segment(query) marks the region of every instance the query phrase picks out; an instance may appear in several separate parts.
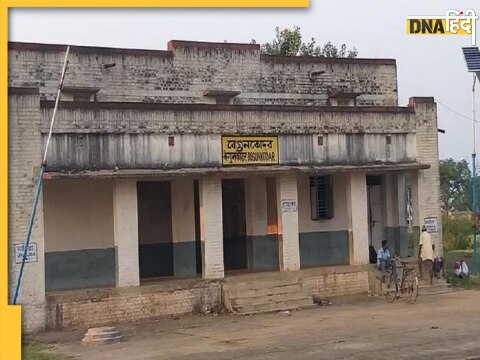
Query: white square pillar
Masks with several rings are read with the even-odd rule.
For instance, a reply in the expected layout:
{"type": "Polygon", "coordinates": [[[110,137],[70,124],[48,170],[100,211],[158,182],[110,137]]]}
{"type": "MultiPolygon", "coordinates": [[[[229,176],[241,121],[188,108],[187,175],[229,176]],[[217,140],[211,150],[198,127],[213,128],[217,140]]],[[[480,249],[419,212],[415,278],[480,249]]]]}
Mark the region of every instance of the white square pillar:
{"type": "Polygon", "coordinates": [[[116,180],[114,184],[113,195],[114,233],[116,252],[116,287],[136,286],[139,285],[139,249],[138,226],[137,195],[137,184],[136,180],[116,180]]]}
{"type": "Polygon", "coordinates": [[[398,173],[396,177],[397,181],[397,187],[398,227],[398,246],[396,249],[399,255],[403,257],[408,257],[408,240],[407,217],[407,199],[406,178],[406,174],[402,172],[403,173],[398,173]]]}
{"type": "Polygon", "coordinates": [[[203,278],[211,279],[224,278],[223,234],[222,199],[222,183],[220,178],[204,177],[199,181],[200,221],[202,248],[202,272],[203,278]]]}
{"type": "MultiPolygon", "coordinates": [[[[16,304],[22,305],[22,330],[27,333],[44,329],[46,321],[45,296],[45,248],[44,225],[43,194],[42,190],[38,203],[30,240],[30,247],[36,248],[36,257],[32,258],[33,262],[26,262],[24,265],[23,275],[16,304]]],[[[23,247],[28,226],[28,222],[31,212],[33,199],[30,204],[28,200],[18,205],[18,209],[25,209],[22,214],[21,210],[12,211],[12,216],[9,217],[9,237],[14,232],[15,243],[9,245],[8,249],[9,253],[10,266],[11,266],[9,275],[10,281],[9,303],[12,303],[21,265],[21,261],[23,254],[23,247]],[[15,245],[22,246],[16,252],[15,245]]],[[[19,186],[15,186],[15,190],[8,195],[14,198],[19,186]]],[[[28,197],[25,195],[21,195],[23,200],[28,197]]]]}
{"type": "Polygon", "coordinates": [[[383,188],[385,204],[385,239],[388,243],[391,255],[400,255],[399,229],[399,225],[398,221],[399,217],[398,186],[396,173],[388,172],[384,176],[384,188],[383,188]]]}
{"type": "Polygon", "coordinates": [[[368,227],[368,213],[367,196],[366,173],[351,173],[347,182],[347,202],[349,218],[350,256],[350,264],[354,265],[367,264],[369,263],[369,250],[368,227]]]}
{"type": "Polygon", "coordinates": [[[278,221],[279,260],[280,266],[280,271],[296,271],[300,269],[299,233],[298,216],[298,207],[297,178],[295,174],[277,176],[277,199],[278,221]]]}

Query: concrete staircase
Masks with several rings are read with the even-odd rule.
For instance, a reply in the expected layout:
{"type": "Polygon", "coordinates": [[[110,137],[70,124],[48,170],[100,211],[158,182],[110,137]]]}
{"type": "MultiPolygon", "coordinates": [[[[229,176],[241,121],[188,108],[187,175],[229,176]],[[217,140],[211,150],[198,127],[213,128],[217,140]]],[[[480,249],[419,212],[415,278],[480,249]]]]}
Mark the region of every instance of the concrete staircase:
{"type": "Polygon", "coordinates": [[[428,278],[428,274],[424,274],[424,278],[421,280],[419,280],[419,290],[418,292],[419,296],[434,295],[452,292],[456,291],[454,290],[450,284],[446,282],[445,278],[441,277],[440,279],[433,279],[433,285],[430,285],[430,281],[428,278]]]}
{"type": "Polygon", "coordinates": [[[222,286],[222,299],[225,306],[231,313],[246,315],[260,313],[301,309],[315,306],[312,297],[302,286],[299,280],[298,276],[286,273],[262,273],[258,274],[237,275],[226,279],[222,286]]]}

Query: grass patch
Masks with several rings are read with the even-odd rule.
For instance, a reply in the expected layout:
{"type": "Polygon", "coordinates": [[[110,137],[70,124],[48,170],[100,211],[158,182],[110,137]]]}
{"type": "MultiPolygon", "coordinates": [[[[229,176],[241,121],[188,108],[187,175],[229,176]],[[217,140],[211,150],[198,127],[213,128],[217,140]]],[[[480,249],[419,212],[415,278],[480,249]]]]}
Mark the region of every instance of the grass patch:
{"type": "Polygon", "coordinates": [[[44,345],[37,343],[30,343],[26,344],[23,344],[22,349],[22,360],[69,360],[73,358],[62,355],[58,355],[54,354],[48,352],[48,347],[44,345]]]}
{"type": "Polygon", "coordinates": [[[471,250],[462,251],[456,250],[457,251],[446,252],[444,253],[445,267],[445,273],[447,280],[452,286],[467,289],[471,289],[480,290],[480,284],[473,282],[471,278],[469,277],[461,279],[455,276],[454,273],[453,265],[456,260],[464,260],[467,264],[471,272],[472,268],[472,257],[473,255],[471,250]]]}

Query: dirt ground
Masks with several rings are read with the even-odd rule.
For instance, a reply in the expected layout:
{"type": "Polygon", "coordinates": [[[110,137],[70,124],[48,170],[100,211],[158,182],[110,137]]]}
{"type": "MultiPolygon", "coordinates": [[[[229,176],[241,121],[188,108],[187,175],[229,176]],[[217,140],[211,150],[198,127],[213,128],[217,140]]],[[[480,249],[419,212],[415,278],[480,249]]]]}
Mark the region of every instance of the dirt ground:
{"type": "Polygon", "coordinates": [[[243,317],[230,315],[210,316],[191,315],[142,323],[117,326],[126,339],[121,343],[91,347],[79,345],[85,331],[47,332],[37,336],[36,340],[50,344],[53,353],[70,355],[75,358],[92,360],[125,359],[131,360],[176,359],[202,360],[221,359],[267,360],[316,359],[480,359],[480,291],[469,290],[431,296],[421,296],[413,306],[400,300],[392,305],[378,298],[365,296],[352,298],[332,299],[332,305],[285,314],[277,313],[243,317]]]}

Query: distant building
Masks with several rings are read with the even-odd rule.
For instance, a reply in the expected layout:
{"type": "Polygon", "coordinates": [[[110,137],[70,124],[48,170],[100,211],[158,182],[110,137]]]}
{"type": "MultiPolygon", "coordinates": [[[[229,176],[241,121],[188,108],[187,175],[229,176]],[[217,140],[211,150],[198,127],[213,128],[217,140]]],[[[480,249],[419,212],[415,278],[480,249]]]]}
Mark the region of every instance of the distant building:
{"type": "MultiPolygon", "coordinates": [[[[396,61],[389,59],[340,59],[260,55],[259,45],[171,41],[165,51],[72,46],[61,105],[58,111],[47,164],[45,184],[32,239],[32,262],[27,263],[20,298],[24,311],[24,327],[28,331],[50,327],[90,325],[192,311],[200,296],[205,302],[221,302],[221,279],[243,271],[270,271],[289,272],[314,267],[345,266],[324,274],[325,282],[309,277],[309,291],[339,294],[365,291],[368,285],[369,244],[378,249],[383,238],[388,240],[393,253],[405,256],[408,250],[407,218],[417,232],[426,217],[438,228],[431,235],[441,252],[437,125],[437,113],[434,98],[412,97],[408,107],[398,107],[396,61]],[[407,207],[406,181],[411,183],[411,206],[407,207]],[[190,281],[175,281],[181,278],[198,279],[190,281]]],[[[12,287],[20,265],[15,260],[15,245],[23,243],[33,198],[33,190],[52,113],[66,45],[9,43],[9,205],[10,283],[12,287]]]]}

